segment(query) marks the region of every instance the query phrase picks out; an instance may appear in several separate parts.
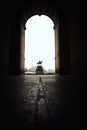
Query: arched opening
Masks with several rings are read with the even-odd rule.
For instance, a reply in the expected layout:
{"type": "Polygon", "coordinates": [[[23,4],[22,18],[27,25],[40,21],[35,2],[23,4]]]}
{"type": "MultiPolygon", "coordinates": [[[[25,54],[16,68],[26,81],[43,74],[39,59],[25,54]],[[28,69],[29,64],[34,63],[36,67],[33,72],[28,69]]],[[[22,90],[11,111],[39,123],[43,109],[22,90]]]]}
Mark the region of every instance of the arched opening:
{"type": "Polygon", "coordinates": [[[54,40],[55,42],[54,33],[54,24],[53,22],[48,16],[44,15],[38,16],[40,15],[35,15],[33,16],[29,19],[27,21],[25,25],[26,26],[25,35],[25,68],[24,66],[25,73],[30,74],[36,74],[36,73],[37,65],[38,67],[37,62],[41,60],[43,62],[42,65],[39,65],[38,69],[40,69],[40,70],[37,70],[38,71],[37,73],[50,74],[55,74],[55,47],[54,40]],[[39,67],[42,66],[42,71],[41,68],[39,67]]]}
{"type": "MultiPolygon", "coordinates": [[[[32,4],[25,9],[23,13],[23,17],[21,23],[21,48],[20,53],[21,51],[20,56],[20,63],[21,73],[24,73],[25,61],[25,34],[26,26],[25,26],[27,21],[33,16],[37,15],[40,16],[44,15],[50,19],[54,24],[54,45],[55,47],[54,52],[55,52],[54,56],[55,68],[54,66],[55,70],[55,74],[58,73],[59,73],[60,65],[59,49],[59,26],[58,17],[55,15],[57,15],[54,8],[49,6],[48,4],[46,5],[45,5],[41,3],[38,4],[38,2],[36,5],[32,4]]],[[[37,59],[37,61],[39,60],[43,60],[41,59],[37,59]]],[[[43,62],[44,64],[44,61],[43,62]]]]}

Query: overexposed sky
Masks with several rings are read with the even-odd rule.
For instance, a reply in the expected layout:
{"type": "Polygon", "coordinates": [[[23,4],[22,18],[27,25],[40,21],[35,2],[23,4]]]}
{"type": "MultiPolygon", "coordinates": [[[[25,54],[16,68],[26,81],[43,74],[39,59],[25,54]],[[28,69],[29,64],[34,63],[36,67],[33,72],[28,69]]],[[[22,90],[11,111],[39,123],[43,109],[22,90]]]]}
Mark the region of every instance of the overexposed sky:
{"type": "Polygon", "coordinates": [[[54,41],[55,43],[54,34],[54,28],[53,30],[54,25],[53,21],[47,16],[43,15],[39,16],[40,15],[34,15],[34,16],[30,18],[27,22],[25,26],[26,26],[25,35],[25,67],[29,68],[28,69],[34,66],[37,66],[37,62],[40,60],[43,61],[42,64],[44,69],[54,69],[55,71],[55,46],[54,41]]]}

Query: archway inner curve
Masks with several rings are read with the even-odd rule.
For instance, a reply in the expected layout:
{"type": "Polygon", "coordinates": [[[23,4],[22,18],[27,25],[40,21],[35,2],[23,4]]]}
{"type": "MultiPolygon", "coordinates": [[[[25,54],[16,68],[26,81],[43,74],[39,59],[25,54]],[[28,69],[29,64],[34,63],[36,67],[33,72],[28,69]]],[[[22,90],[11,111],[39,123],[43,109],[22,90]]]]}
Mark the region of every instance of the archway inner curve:
{"type": "Polygon", "coordinates": [[[39,15],[35,15],[29,19],[28,20],[26,23],[25,38],[25,66],[26,70],[27,70],[31,73],[35,73],[36,68],[37,64],[37,62],[41,60],[43,62],[42,64],[44,73],[50,73],[54,74],[55,72],[55,47],[54,40],[55,42],[54,37],[54,28],[53,30],[54,25],[53,21],[47,16],[45,15],[37,16],[39,15]]]}
{"type": "Polygon", "coordinates": [[[54,24],[54,28],[55,34],[54,32],[55,37],[54,35],[55,39],[55,73],[58,73],[60,65],[59,64],[59,24],[58,17],[56,13],[56,11],[54,7],[49,5],[48,3],[44,3],[44,4],[40,2],[35,4],[33,3],[28,5],[24,10],[22,18],[21,29],[21,59],[20,57],[21,61],[20,66],[21,70],[23,70],[25,62],[24,58],[25,60],[25,29],[26,29],[25,25],[28,19],[35,15],[44,15],[48,16],[53,22],[54,24]]]}

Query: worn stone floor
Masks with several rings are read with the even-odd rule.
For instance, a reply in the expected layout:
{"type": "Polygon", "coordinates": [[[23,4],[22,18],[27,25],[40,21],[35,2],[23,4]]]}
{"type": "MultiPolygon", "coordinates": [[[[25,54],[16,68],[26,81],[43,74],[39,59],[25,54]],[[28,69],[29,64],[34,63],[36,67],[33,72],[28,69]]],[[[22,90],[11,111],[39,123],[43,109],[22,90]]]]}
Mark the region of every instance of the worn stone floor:
{"type": "Polygon", "coordinates": [[[0,77],[0,104],[0,119],[1,125],[2,130],[7,128],[13,130],[24,130],[43,129],[50,129],[48,128],[57,129],[62,129],[69,128],[70,130],[76,128],[82,128],[86,126],[86,104],[85,85],[84,78],[75,77],[64,75],[66,76],[50,75],[25,75],[23,76],[18,76],[0,77]]]}

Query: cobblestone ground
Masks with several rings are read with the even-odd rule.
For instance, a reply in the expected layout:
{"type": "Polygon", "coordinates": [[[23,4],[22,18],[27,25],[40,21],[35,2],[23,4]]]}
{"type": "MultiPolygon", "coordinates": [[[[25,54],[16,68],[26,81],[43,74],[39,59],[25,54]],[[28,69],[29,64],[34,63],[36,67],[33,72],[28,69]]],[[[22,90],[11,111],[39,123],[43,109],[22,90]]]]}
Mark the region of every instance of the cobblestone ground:
{"type": "Polygon", "coordinates": [[[62,76],[57,77],[54,75],[27,75],[23,76],[5,78],[5,76],[2,81],[1,98],[1,117],[3,121],[3,122],[7,122],[7,126],[10,124],[12,124],[12,130],[13,130],[13,128],[17,130],[17,128],[20,129],[18,128],[25,130],[31,128],[31,129],[35,128],[36,130],[36,126],[42,126],[41,128],[45,129],[44,126],[48,127],[48,129],[50,125],[50,129],[53,125],[53,130],[55,125],[57,126],[61,125],[60,126],[64,128],[65,126],[64,122],[69,125],[69,123],[73,122],[73,124],[76,123],[77,119],[78,119],[82,116],[81,114],[80,107],[82,108],[80,104],[81,102],[81,95],[84,96],[79,92],[83,90],[80,88],[81,84],[82,83],[78,84],[78,82],[72,81],[70,77],[64,76],[66,77],[62,76]],[[79,87],[79,88],[77,87],[78,85],[79,87]]]}
{"type": "Polygon", "coordinates": [[[55,80],[54,76],[49,76],[51,77],[47,76],[24,76],[26,77],[24,81],[24,91],[23,95],[24,99],[23,99],[25,102],[25,106],[23,103],[24,107],[28,108],[27,109],[27,112],[31,112],[30,113],[28,117],[29,122],[37,121],[42,122],[43,122],[50,119],[54,119],[56,113],[55,112],[55,108],[56,108],[55,106],[57,103],[55,95],[55,80]]]}

